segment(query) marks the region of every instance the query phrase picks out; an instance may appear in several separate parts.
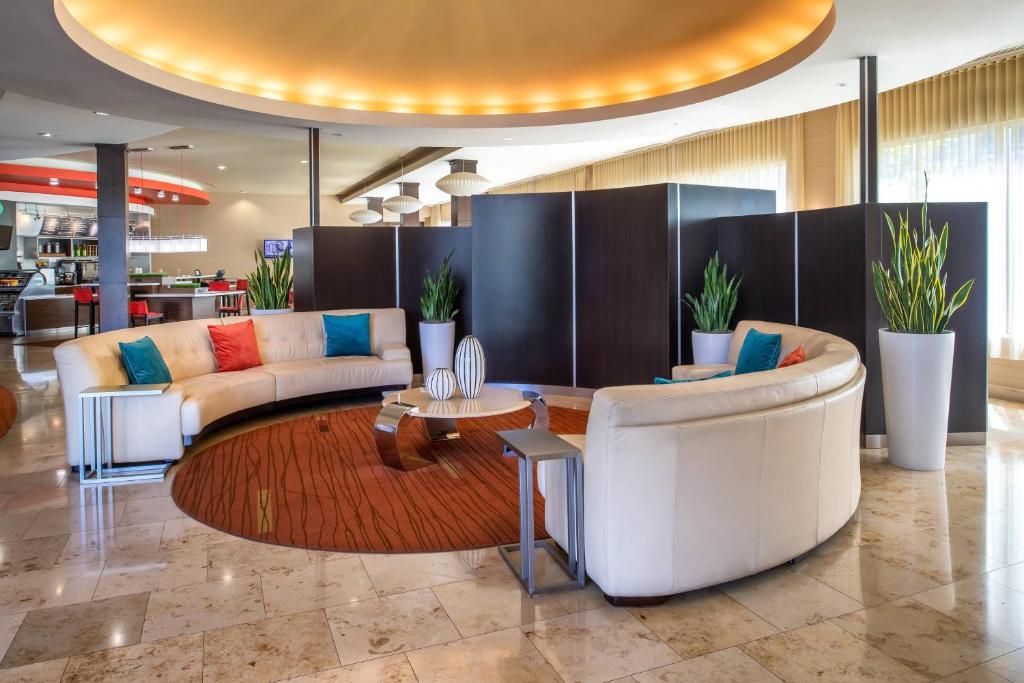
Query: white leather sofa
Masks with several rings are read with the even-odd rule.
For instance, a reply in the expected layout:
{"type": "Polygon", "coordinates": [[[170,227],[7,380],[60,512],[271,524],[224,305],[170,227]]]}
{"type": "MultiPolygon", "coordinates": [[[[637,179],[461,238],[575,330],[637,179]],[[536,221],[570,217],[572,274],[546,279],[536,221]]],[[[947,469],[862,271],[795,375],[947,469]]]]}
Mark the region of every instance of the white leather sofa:
{"type": "Polygon", "coordinates": [[[364,309],[291,313],[252,317],[264,365],[242,371],[218,373],[208,326],[235,324],[248,318],[207,319],[138,327],[82,337],[57,346],[54,353],[64,401],[68,463],[76,467],[80,461],[78,393],[89,386],[128,384],[121,362],[118,343],[150,336],[160,350],[174,380],[164,395],[113,400],[113,449],[115,463],[180,459],[185,444],[213,423],[241,411],[305,397],[369,388],[407,386],[412,382],[412,364],[406,342],[405,315],[402,309],[364,309]],[[345,315],[369,312],[371,316],[371,348],[374,356],[324,358],[325,342],[322,313],[345,315]]]}
{"type": "MultiPolygon", "coordinates": [[[[865,372],[855,346],[837,337],[805,328],[747,320],[739,324],[730,349],[730,366],[676,366],[673,378],[708,376],[733,367],[748,329],[783,334],[782,357],[802,344],[808,360],[787,368],[683,384],[610,387],[594,394],[584,445],[585,558],[587,573],[613,603],[638,603],[751,575],[802,555],[834,534],[854,514],[860,495],[859,434],[865,372]]],[[[564,470],[555,463],[542,463],[541,484],[546,501],[546,529],[559,544],[566,546],[564,470]]]]}

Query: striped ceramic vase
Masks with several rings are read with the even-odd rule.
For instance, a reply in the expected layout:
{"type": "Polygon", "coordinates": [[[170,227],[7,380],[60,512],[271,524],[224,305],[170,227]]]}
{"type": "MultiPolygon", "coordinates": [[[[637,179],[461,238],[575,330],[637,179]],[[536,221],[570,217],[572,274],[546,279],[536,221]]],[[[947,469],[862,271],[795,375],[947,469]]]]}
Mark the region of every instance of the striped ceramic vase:
{"type": "Polygon", "coordinates": [[[455,375],[448,368],[443,367],[434,369],[430,372],[425,381],[425,387],[430,396],[436,400],[442,401],[451,398],[454,394],[457,382],[455,375]]]}
{"type": "Polygon", "coordinates": [[[486,366],[483,348],[478,339],[472,335],[467,335],[460,342],[456,350],[454,359],[455,373],[460,391],[465,398],[473,399],[478,396],[484,383],[486,366]]]}

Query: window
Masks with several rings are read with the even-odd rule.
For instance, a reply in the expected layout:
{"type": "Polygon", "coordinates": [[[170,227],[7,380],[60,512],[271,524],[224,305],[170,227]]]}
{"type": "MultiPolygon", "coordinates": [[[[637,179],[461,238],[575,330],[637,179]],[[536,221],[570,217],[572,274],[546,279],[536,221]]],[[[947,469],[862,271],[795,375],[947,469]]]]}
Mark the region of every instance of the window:
{"type": "Polygon", "coordinates": [[[989,206],[988,226],[989,260],[988,288],[989,306],[989,341],[991,356],[1013,359],[1024,359],[1024,214],[1024,119],[972,129],[886,143],[880,151],[880,199],[884,202],[921,201],[924,197],[924,171],[928,172],[929,182],[928,194],[931,201],[986,201],[989,206]]]}
{"type": "Polygon", "coordinates": [[[774,163],[754,166],[742,166],[730,168],[718,169],[701,173],[688,174],[678,182],[718,186],[772,190],[776,192],[776,211],[782,212],[787,210],[787,165],[785,161],[779,161],[774,163]]]}

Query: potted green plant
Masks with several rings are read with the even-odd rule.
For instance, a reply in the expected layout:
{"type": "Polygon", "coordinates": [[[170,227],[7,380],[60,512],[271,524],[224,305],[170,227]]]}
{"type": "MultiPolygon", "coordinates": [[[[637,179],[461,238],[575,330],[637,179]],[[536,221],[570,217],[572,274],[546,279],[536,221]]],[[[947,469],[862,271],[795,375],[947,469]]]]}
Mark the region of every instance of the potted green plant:
{"type": "Polygon", "coordinates": [[[455,301],[460,288],[455,281],[451,267],[452,251],[441,261],[436,280],[432,276],[428,269],[424,277],[420,301],[421,311],[421,321],[419,325],[421,352],[424,380],[434,369],[441,368],[453,369],[453,361],[455,330],[454,318],[458,311],[455,307],[455,301]]]}
{"type": "Polygon", "coordinates": [[[889,327],[878,330],[889,462],[903,468],[917,470],[940,470],[944,467],[955,336],[947,326],[954,313],[966,303],[974,282],[972,278],[947,297],[947,274],[943,272],[948,247],[949,223],[944,224],[940,234],[935,233],[928,215],[927,174],[925,200],[921,207],[920,228],[910,228],[909,213],[898,213],[898,226],[885,214],[892,242],[892,253],[888,269],[880,261],[872,263],[874,291],[889,327]]]}
{"type": "Polygon", "coordinates": [[[729,325],[738,301],[738,291],[743,278],[734,274],[730,279],[728,272],[728,265],[719,263],[719,255],[717,250],[705,268],[703,277],[704,283],[702,292],[697,298],[688,293],[683,298],[693,315],[696,327],[692,332],[694,364],[722,364],[727,363],[733,332],[729,330],[729,325]]]}
{"type": "Polygon", "coordinates": [[[256,270],[248,274],[248,294],[252,315],[264,315],[290,312],[289,297],[293,282],[291,247],[285,249],[285,253],[271,264],[259,250],[255,251],[256,270]]]}

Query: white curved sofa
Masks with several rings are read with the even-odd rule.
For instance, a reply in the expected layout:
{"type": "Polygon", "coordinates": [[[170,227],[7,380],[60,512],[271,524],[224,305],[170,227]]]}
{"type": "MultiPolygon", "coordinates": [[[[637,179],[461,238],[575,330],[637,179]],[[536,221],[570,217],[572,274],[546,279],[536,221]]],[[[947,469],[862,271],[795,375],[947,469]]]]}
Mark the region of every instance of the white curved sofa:
{"type": "Polygon", "coordinates": [[[412,366],[406,339],[404,310],[400,309],[363,309],[293,313],[252,317],[263,365],[241,371],[219,373],[207,326],[235,324],[250,318],[236,317],[178,322],[125,329],[83,337],[59,345],[54,352],[64,402],[68,463],[76,467],[80,461],[78,393],[89,386],[128,384],[121,362],[118,343],[150,336],[161,352],[174,381],[163,395],[113,400],[113,454],[116,463],[180,459],[185,444],[211,424],[239,412],[276,403],[337,392],[409,385],[412,380],[412,366]],[[372,356],[324,357],[325,339],[322,318],[323,313],[338,315],[370,313],[372,356]]]}
{"type": "MultiPolygon", "coordinates": [[[[808,360],[787,368],[683,384],[610,387],[595,392],[587,428],[584,453],[585,553],[587,573],[613,603],[638,603],[751,575],[802,555],[831,536],[854,514],[860,495],[859,434],[865,372],[855,346],[837,337],[805,328],[749,320],[738,324],[730,352],[730,366],[677,366],[673,378],[708,376],[733,367],[748,329],[783,334],[782,357],[802,344],[808,360]]],[[[555,463],[542,463],[542,490],[546,499],[546,528],[553,538],[566,548],[564,470],[555,463]]]]}

